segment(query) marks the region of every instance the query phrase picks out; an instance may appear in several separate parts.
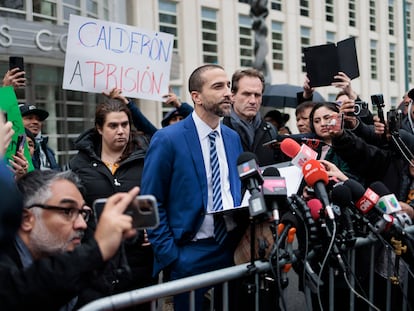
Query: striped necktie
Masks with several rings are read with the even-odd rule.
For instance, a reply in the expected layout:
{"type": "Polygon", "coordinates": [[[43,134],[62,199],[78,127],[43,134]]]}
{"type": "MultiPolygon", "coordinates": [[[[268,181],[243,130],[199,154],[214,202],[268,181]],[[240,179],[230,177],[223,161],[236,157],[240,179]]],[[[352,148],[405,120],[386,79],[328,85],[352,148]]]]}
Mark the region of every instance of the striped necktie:
{"type": "MultiPolygon", "coordinates": [[[[219,211],[223,209],[221,190],[220,168],[217,154],[216,145],[216,138],[218,134],[218,131],[213,131],[209,134],[210,146],[210,159],[212,174],[212,179],[213,202],[212,211],[219,211]]],[[[214,220],[214,232],[215,238],[218,243],[222,244],[227,234],[226,226],[222,215],[215,215],[214,220]]]]}

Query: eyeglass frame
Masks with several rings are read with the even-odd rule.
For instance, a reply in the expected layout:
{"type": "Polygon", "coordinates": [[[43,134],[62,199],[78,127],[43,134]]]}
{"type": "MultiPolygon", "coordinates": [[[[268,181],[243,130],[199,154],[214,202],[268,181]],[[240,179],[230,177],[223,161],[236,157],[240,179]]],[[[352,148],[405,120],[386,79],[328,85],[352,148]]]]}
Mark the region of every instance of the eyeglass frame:
{"type": "Polygon", "coordinates": [[[87,222],[93,214],[93,211],[90,209],[85,209],[86,204],[83,205],[81,209],[80,209],[73,207],[64,207],[51,205],[41,204],[33,204],[26,208],[30,209],[34,207],[38,207],[42,209],[49,210],[63,211],[63,215],[69,219],[67,220],[74,221],[81,215],[84,221],[87,222]],[[69,213],[73,213],[71,214],[77,216],[70,216],[69,213]]]}

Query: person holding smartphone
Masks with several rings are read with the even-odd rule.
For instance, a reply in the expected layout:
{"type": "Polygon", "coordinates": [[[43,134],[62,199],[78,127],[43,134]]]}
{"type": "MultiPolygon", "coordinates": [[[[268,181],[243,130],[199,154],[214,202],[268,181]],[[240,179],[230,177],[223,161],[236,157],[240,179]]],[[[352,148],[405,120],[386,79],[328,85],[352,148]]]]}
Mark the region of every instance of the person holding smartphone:
{"type": "Polygon", "coordinates": [[[343,129],[343,117],[338,106],[334,103],[330,102],[316,102],[309,115],[311,133],[315,133],[320,142],[316,147],[318,154],[318,159],[323,159],[333,163],[347,176],[360,180],[360,178],[357,178],[358,175],[350,169],[349,165],[336,153],[334,148],[332,148],[332,133],[341,129],[343,129]]]}

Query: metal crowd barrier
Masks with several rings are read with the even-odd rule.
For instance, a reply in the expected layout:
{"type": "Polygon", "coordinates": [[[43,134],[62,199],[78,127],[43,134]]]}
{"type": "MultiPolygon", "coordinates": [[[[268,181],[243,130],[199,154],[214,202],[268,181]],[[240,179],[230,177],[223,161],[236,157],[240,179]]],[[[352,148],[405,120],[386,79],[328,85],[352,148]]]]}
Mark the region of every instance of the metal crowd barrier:
{"type": "MultiPolygon", "coordinates": [[[[117,310],[151,301],[151,311],[160,310],[160,302],[162,298],[182,293],[189,292],[190,306],[191,311],[195,310],[194,290],[219,284],[223,284],[222,307],[221,311],[228,311],[228,282],[237,279],[248,276],[251,263],[247,263],[227,268],[172,281],[167,282],[99,299],[92,302],[82,307],[79,311],[117,310]]],[[[363,246],[370,245],[369,283],[369,287],[366,299],[372,304],[374,300],[375,290],[374,278],[375,270],[374,260],[375,260],[374,248],[377,241],[374,237],[369,236],[365,238],[358,238],[354,248],[347,251],[346,255],[351,271],[355,271],[355,248],[363,246]]],[[[401,287],[404,292],[402,306],[402,311],[408,311],[408,304],[406,297],[412,293],[412,288],[410,294],[408,288],[408,281],[410,277],[414,280],[412,272],[406,270],[400,281],[401,287]]],[[[333,292],[335,285],[334,271],[331,267],[327,266],[329,273],[329,308],[326,310],[334,311],[334,297],[333,292]]],[[[270,262],[256,261],[254,263],[256,275],[271,271],[270,262]]],[[[388,282],[386,293],[386,311],[394,310],[391,298],[391,282],[388,282]]],[[[312,304],[310,300],[310,288],[305,285],[304,294],[306,301],[302,309],[312,311],[312,304]]],[[[351,291],[349,299],[350,311],[355,310],[355,300],[359,298],[359,293],[351,291]]],[[[356,282],[353,273],[350,273],[349,283],[353,288],[356,282]]],[[[255,298],[255,311],[259,311],[258,305],[259,297],[258,291],[256,291],[255,298]]],[[[414,233],[414,226],[410,226],[406,231],[414,233]]],[[[256,288],[259,288],[259,278],[256,276],[256,288]]],[[[376,310],[373,305],[369,310],[376,310]]],[[[287,262],[279,262],[280,266],[287,262]]],[[[364,309],[368,310],[368,303],[364,309]]],[[[392,269],[389,264],[388,270],[392,269]]],[[[286,293],[281,293],[282,297],[286,293]]]]}

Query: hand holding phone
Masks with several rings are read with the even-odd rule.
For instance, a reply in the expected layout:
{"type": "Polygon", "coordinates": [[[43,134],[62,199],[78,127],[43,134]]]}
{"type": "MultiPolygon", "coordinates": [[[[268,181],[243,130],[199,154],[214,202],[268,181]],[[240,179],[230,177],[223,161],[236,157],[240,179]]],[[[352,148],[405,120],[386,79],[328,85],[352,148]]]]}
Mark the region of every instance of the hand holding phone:
{"type": "MultiPolygon", "coordinates": [[[[133,220],[132,223],[132,227],[139,230],[146,229],[151,229],[156,228],[159,224],[159,216],[157,203],[155,197],[151,195],[139,195],[131,202],[127,208],[124,213],[131,216],[133,220]]],[[[100,214],[102,213],[104,207],[107,200],[106,198],[102,198],[94,201],[93,206],[94,213],[96,218],[96,222],[98,222],[100,214]]]]}
{"type": "Polygon", "coordinates": [[[26,140],[26,135],[24,134],[20,135],[19,135],[17,139],[16,146],[15,155],[17,155],[17,152],[22,150],[24,149],[24,145],[26,140]]]}
{"type": "Polygon", "coordinates": [[[342,130],[344,127],[344,116],[342,113],[338,113],[340,114],[333,115],[329,121],[328,126],[329,130],[334,132],[338,132],[342,130]]]}
{"type": "Polygon", "coordinates": [[[23,57],[11,56],[9,58],[9,70],[16,68],[16,67],[20,69],[19,71],[24,71],[24,59],[23,57]]]}

